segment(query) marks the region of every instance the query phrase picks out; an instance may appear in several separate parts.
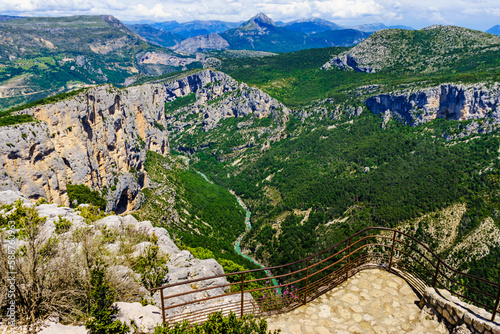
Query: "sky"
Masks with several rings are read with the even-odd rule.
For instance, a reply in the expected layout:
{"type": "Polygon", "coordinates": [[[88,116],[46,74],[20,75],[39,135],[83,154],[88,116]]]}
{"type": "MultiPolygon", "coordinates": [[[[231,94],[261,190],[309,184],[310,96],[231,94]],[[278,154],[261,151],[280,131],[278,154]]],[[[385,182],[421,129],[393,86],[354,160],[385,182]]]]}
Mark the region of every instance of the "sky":
{"type": "Polygon", "coordinates": [[[149,20],[159,22],[174,20],[181,22],[196,20],[216,20],[236,22],[247,20],[261,11],[276,21],[289,21],[314,17],[325,19],[345,26],[379,22],[389,25],[407,25],[418,29],[435,24],[451,24],[484,31],[500,23],[500,0],[494,0],[349,0],[193,0],[0,0],[0,14],[22,16],[57,16],[110,14],[123,21],[149,20]]]}

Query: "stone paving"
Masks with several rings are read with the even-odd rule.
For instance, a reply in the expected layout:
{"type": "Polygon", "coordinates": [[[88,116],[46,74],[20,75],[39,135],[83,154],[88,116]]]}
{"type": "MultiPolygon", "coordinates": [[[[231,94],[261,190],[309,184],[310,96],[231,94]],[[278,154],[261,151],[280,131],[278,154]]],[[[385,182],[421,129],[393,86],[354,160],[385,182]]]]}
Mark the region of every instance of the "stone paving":
{"type": "Polygon", "coordinates": [[[408,333],[417,334],[449,333],[445,326],[422,311],[418,306],[419,300],[416,294],[404,279],[383,270],[373,269],[361,271],[342,284],[306,305],[302,306],[291,312],[267,318],[269,329],[281,329],[282,334],[297,334],[301,333],[314,334],[341,334],[360,333],[393,334],[408,333]]]}

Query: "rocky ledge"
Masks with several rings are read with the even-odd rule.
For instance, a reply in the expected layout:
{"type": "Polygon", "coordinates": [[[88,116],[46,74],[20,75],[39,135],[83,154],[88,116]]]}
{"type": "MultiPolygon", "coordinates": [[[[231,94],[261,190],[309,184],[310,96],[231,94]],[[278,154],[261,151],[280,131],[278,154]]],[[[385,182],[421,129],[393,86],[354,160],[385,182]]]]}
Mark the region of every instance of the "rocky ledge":
{"type": "MultiPolygon", "coordinates": [[[[24,208],[35,208],[39,216],[45,219],[36,240],[40,246],[56,241],[52,250],[55,255],[48,261],[46,270],[56,276],[68,270],[75,269],[71,277],[85,275],[84,266],[80,267],[84,250],[89,245],[83,243],[89,242],[93,244],[102,251],[101,257],[108,265],[106,276],[117,293],[118,319],[130,325],[132,320],[141,333],[152,333],[154,328],[162,321],[160,309],[161,303],[158,291],[152,297],[148,290],[142,285],[138,272],[134,271],[133,261],[152,245],[151,236],[156,236],[159,255],[167,260],[168,271],[162,280],[163,284],[172,284],[194,279],[224,274],[222,267],[213,259],[202,260],[194,258],[190,251],[178,249],[164,228],[155,227],[148,221],[139,222],[131,215],[121,216],[111,215],[94,221],[81,217],[88,206],[84,205],[76,209],[50,204],[34,204],[18,191],[0,191],[0,217],[8,220],[16,212],[12,205],[18,201],[24,208]],[[68,224],[67,230],[62,232],[57,230],[61,222],[68,224]],[[139,303],[141,299],[153,304],[144,306],[139,303]]],[[[240,295],[232,295],[168,310],[167,316],[185,313],[195,310],[240,301],[240,295]]],[[[83,326],[69,326],[60,324],[57,316],[52,316],[41,323],[42,333],[87,333],[83,326]]],[[[214,295],[220,295],[230,291],[228,287],[189,294],[181,298],[173,298],[165,300],[165,306],[198,300],[214,295]]],[[[164,296],[192,291],[210,286],[229,284],[224,277],[216,280],[201,281],[199,286],[184,285],[180,288],[171,288],[164,296]]],[[[23,333],[23,327],[10,328],[6,326],[0,326],[0,333],[23,333]]],[[[0,290],[1,296],[6,296],[6,284],[0,290]]],[[[22,240],[18,240],[17,247],[21,247],[26,243],[22,240]]],[[[0,303],[6,303],[7,299],[3,298],[0,303]]],[[[50,285],[50,274],[46,284],[50,285]]],[[[47,291],[50,295],[58,291],[47,291]]],[[[251,296],[247,294],[246,299],[251,300],[251,296]]],[[[87,279],[82,276],[81,280],[87,279]]]]}
{"type": "MultiPolygon", "coordinates": [[[[455,327],[457,334],[465,334],[469,333],[480,334],[500,334],[500,321],[492,322],[491,319],[492,315],[483,309],[464,302],[459,299],[446,290],[440,290],[432,288],[427,288],[421,303],[429,314],[435,315],[447,323],[449,327],[455,327]]],[[[497,319],[500,317],[498,314],[497,319]]]]}
{"type": "Polygon", "coordinates": [[[482,120],[480,126],[484,131],[488,131],[492,125],[500,122],[500,87],[498,83],[490,85],[484,83],[475,85],[445,84],[435,87],[396,92],[372,96],[365,101],[369,110],[378,115],[383,116],[385,121],[391,118],[409,125],[414,126],[428,122],[437,118],[462,121],[468,120],[475,121],[482,120]]]}

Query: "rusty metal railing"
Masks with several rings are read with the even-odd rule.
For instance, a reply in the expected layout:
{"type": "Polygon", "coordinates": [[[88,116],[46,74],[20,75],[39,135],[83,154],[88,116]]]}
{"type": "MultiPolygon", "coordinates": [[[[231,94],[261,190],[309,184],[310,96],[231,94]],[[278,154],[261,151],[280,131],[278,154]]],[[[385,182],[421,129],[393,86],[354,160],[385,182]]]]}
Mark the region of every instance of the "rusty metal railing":
{"type": "Polygon", "coordinates": [[[500,283],[493,282],[458,271],[452,268],[441,259],[426,245],[409,234],[393,229],[378,227],[364,229],[331,247],[301,260],[284,265],[208,277],[180,282],[155,288],[151,291],[159,290],[163,321],[171,324],[185,320],[192,322],[204,322],[210,313],[221,311],[225,315],[233,312],[241,316],[251,313],[255,315],[268,315],[287,312],[305,304],[344,282],[359,271],[370,268],[380,268],[401,276],[422,296],[426,287],[446,289],[457,296],[492,312],[491,322],[495,320],[496,315],[499,311],[500,293],[500,283]],[[264,271],[273,272],[273,278],[279,281],[279,287],[274,286],[270,278],[265,276],[264,271]]]}

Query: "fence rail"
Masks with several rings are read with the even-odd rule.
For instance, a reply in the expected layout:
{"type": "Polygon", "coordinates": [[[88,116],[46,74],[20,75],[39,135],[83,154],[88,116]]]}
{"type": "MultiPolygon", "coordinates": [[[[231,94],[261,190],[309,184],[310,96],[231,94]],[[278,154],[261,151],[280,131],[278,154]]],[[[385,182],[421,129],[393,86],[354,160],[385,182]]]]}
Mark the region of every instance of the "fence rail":
{"type": "Polygon", "coordinates": [[[245,314],[266,315],[288,312],[316,298],[342,283],[361,270],[372,268],[381,268],[401,276],[422,296],[427,287],[446,289],[455,295],[492,312],[491,322],[495,320],[500,301],[500,283],[493,282],[458,271],[452,268],[441,259],[426,245],[409,234],[393,229],[378,227],[364,229],[331,247],[301,260],[283,265],[196,279],[163,286],[152,289],[160,292],[161,306],[163,321],[171,324],[185,320],[192,322],[204,322],[210,313],[220,311],[224,314],[235,313],[241,316],[245,314]],[[279,286],[272,285],[270,277],[266,277],[265,270],[273,273],[273,278],[279,281],[279,286]]]}

